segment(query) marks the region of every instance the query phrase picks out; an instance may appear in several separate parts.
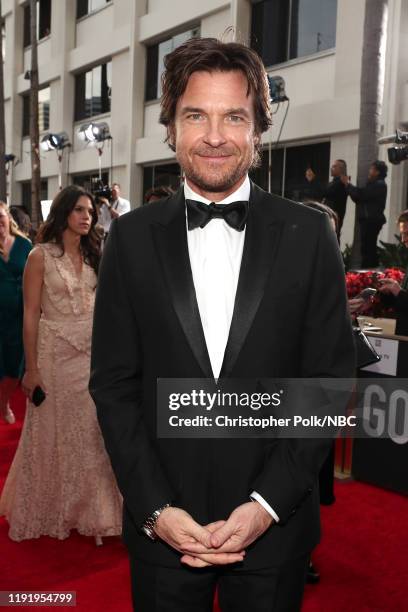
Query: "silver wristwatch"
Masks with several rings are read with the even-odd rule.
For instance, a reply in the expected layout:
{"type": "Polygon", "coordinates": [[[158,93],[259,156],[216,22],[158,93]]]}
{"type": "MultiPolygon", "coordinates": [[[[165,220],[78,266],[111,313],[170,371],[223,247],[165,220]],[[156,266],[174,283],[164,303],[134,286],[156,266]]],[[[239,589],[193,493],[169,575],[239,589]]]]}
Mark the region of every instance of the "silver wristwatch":
{"type": "Polygon", "coordinates": [[[156,510],[147,518],[141,527],[142,530],[151,540],[156,541],[157,537],[154,530],[155,525],[159,517],[163,510],[171,506],[172,504],[168,503],[156,510]]]}

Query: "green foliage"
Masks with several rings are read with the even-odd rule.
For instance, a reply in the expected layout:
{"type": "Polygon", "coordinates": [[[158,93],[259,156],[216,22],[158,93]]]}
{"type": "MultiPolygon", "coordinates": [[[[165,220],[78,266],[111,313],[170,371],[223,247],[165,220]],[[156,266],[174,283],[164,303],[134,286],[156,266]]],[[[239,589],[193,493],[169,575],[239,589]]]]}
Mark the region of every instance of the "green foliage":
{"type": "Polygon", "coordinates": [[[378,248],[378,253],[380,266],[386,268],[395,267],[405,269],[408,267],[408,249],[402,243],[399,237],[396,235],[397,243],[386,243],[380,240],[380,246],[378,248]]]}
{"type": "MultiPolygon", "coordinates": [[[[398,268],[406,270],[408,266],[408,249],[402,243],[399,236],[395,235],[396,243],[387,243],[380,240],[380,246],[377,247],[379,262],[379,267],[384,268],[398,268]]],[[[347,243],[342,253],[343,260],[346,272],[351,269],[351,259],[352,247],[347,243]]]]}

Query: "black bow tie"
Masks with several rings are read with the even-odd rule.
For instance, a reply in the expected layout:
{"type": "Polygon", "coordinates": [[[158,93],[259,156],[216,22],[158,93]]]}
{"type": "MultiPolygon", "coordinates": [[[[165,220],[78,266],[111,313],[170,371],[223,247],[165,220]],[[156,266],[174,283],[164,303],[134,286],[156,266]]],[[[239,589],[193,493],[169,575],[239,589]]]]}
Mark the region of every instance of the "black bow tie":
{"type": "Polygon", "coordinates": [[[217,204],[213,203],[207,204],[198,201],[186,199],[188,226],[188,230],[192,230],[199,227],[204,228],[208,222],[215,218],[222,218],[229,226],[238,231],[242,231],[245,227],[248,214],[248,201],[239,201],[228,204],[217,204]]]}

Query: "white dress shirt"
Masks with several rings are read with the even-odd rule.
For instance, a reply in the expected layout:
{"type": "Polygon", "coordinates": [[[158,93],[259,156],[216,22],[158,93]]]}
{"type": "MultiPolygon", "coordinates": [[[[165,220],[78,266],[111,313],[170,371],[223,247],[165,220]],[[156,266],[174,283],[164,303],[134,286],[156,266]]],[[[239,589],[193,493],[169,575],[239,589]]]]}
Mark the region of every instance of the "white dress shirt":
{"type": "MultiPolygon", "coordinates": [[[[101,205],[99,214],[98,219],[98,224],[102,226],[105,233],[109,232],[112,219],[109,208],[104,204],[101,205]]],[[[119,216],[126,213],[130,211],[130,202],[124,198],[120,197],[112,203],[112,208],[118,212],[119,216]]]]}
{"type": "MultiPolygon", "coordinates": [[[[245,238],[245,229],[240,232],[232,228],[221,218],[214,218],[205,227],[187,231],[188,251],[197,301],[201,320],[214,378],[219,377],[230,330],[245,238]]],[[[250,183],[248,175],[241,186],[233,193],[216,204],[228,204],[235,201],[249,201],[250,193],[250,183]]],[[[185,180],[184,189],[185,199],[191,199],[210,205],[211,201],[194,192],[185,180]]],[[[264,499],[258,493],[254,492],[250,496],[257,501],[271,514],[275,521],[279,521],[278,516],[264,499]]]]}

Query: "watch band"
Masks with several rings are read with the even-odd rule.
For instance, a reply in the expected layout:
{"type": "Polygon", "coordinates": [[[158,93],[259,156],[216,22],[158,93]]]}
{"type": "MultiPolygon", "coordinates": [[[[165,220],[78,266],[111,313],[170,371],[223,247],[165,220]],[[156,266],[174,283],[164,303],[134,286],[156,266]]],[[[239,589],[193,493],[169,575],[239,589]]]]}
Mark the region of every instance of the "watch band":
{"type": "Polygon", "coordinates": [[[155,525],[159,517],[163,510],[171,506],[172,504],[168,503],[153,512],[144,522],[141,527],[142,530],[151,540],[156,541],[157,537],[154,531],[155,525]]]}

